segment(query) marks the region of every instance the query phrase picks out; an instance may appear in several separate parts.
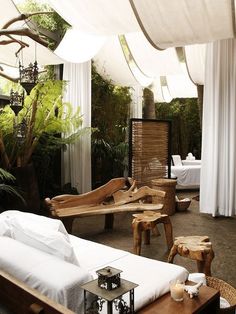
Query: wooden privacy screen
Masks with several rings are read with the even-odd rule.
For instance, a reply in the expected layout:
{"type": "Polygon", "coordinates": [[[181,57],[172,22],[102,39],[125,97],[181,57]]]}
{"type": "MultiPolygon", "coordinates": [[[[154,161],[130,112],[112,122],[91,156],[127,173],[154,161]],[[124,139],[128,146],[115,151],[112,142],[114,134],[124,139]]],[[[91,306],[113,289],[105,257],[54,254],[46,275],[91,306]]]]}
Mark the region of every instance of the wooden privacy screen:
{"type": "Polygon", "coordinates": [[[137,185],[140,186],[146,185],[151,186],[151,180],[159,178],[170,178],[170,164],[171,160],[170,143],[171,121],[166,121],[147,119],[130,119],[129,140],[129,176],[133,177],[137,181],[137,185]]]}

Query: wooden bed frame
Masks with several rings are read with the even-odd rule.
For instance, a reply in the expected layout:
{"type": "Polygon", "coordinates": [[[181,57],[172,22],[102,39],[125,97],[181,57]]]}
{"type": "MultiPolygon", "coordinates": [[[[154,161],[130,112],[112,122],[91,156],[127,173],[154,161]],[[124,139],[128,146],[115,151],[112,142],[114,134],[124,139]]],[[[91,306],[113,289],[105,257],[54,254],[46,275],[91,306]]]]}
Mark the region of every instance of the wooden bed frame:
{"type": "Polygon", "coordinates": [[[22,282],[18,280],[12,276],[1,270],[0,271],[0,313],[7,314],[23,314],[27,313],[38,314],[75,314],[72,311],[57,303],[45,296],[40,293],[36,290],[29,287],[22,282]]]}

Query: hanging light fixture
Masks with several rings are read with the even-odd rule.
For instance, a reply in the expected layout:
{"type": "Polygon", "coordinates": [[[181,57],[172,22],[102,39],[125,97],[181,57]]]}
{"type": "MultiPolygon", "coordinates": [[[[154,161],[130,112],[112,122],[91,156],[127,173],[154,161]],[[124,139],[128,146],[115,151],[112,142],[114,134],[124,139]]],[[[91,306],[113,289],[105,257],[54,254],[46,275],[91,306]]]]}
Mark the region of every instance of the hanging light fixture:
{"type": "Polygon", "coordinates": [[[10,107],[14,112],[16,116],[18,115],[19,111],[23,108],[24,100],[24,92],[21,93],[21,95],[18,91],[14,92],[11,88],[10,95],[10,107]]]}
{"type": "Polygon", "coordinates": [[[19,66],[20,82],[21,86],[26,90],[27,94],[30,94],[31,91],[38,81],[38,65],[36,60],[33,65],[31,62],[28,67],[24,67],[19,61],[19,66]]]}
{"type": "Polygon", "coordinates": [[[22,53],[22,62],[19,61],[19,82],[21,86],[25,89],[27,94],[30,94],[31,91],[38,81],[38,77],[39,71],[38,72],[37,53],[37,45],[35,41],[35,62],[28,65],[28,67],[24,67],[23,62],[23,50],[22,53]]]}

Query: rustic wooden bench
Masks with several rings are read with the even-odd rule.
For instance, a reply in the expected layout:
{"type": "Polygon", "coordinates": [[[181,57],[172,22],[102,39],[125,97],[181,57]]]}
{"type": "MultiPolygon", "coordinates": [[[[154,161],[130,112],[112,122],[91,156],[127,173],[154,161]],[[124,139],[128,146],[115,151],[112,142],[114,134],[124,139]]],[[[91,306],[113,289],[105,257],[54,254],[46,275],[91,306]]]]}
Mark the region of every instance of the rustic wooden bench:
{"type": "Polygon", "coordinates": [[[164,199],[166,192],[149,188],[147,185],[139,188],[136,187],[136,182],[131,178],[114,178],[104,185],[90,192],[79,195],[68,195],[70,194],[56,196],[51,199],[47,198],[45,199],[46,205],[50,210],[51,215],[62,220],[68,232],[72,233],[72,225],[75,218],[97,215],[105,215],[105,228],[110,229],[113,227],[114,213],[131,212],[138,212],[146,210],[161,210],[163,206],[162,204],[153,204],[149,201],[154,197],[159,196],[157,197],[164,199]]]}

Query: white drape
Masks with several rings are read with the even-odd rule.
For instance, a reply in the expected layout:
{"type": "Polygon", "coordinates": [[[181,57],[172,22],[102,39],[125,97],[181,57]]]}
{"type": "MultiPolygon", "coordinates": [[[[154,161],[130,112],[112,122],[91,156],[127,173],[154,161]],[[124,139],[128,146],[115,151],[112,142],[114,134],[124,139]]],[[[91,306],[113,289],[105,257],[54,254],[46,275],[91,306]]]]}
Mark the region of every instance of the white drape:
{"type": "Polygon", "coordinates": [[[229,39],[212,43],[207,45],[206,58],[205,85],[204,94],[203,117],[202,148],[201,190],[200,191],[200,212],[209,213],[215,216],[220,215],[231,216],[236,214],[236,119],[236,111],[235,107],[236,101],[236,40],[229,39]]]}
{"type": "MultiPolygon", "coordinates": [[[[63,153],[62,164],[62,183],[64,184],[70,182],[81,194],[91,190],[91,151],[90,134],[85,134],[76,143],[69,145],[67,151],[63,153]]],[[[63,79],[68,81],[67,91],[64,97],[64,100],[69,102],[76,108],[78,105],[81,109],[81,113],[83,116],[83,127],[91,127],[91,61],[79,64],[67,63],[64,64],[63,79]]]]}

